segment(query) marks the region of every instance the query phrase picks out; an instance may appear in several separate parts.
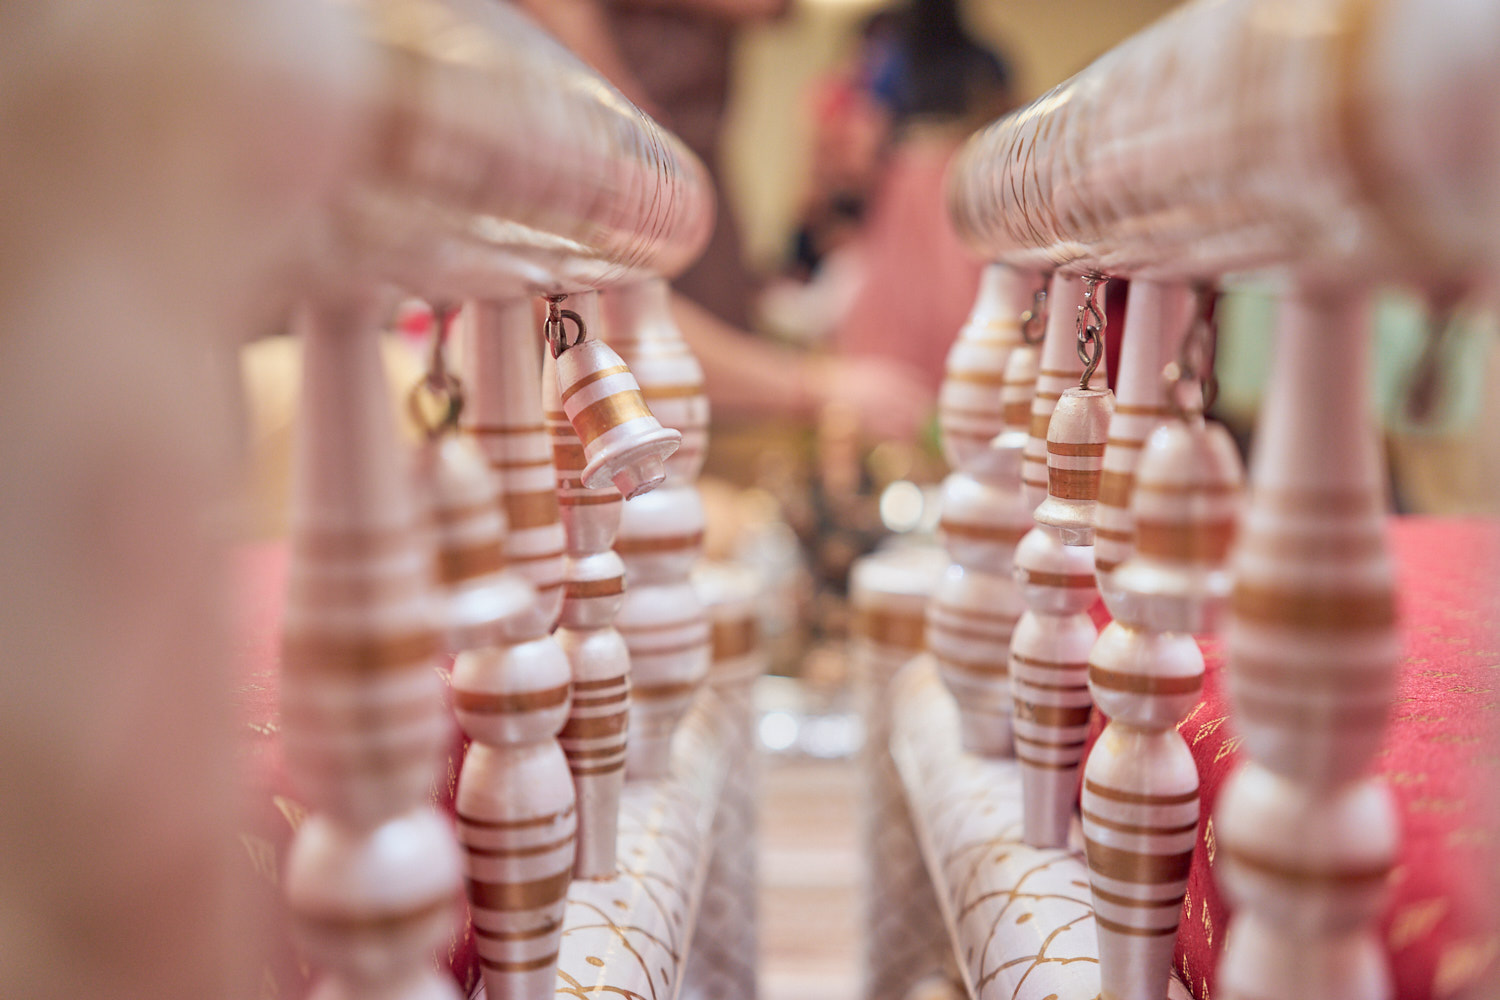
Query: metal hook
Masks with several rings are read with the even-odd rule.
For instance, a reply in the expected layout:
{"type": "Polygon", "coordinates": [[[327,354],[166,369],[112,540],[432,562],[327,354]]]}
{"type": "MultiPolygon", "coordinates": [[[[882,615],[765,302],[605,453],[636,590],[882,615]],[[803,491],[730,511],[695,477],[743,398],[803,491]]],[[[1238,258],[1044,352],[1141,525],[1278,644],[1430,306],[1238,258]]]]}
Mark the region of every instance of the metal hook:
{"type": "Polygon", "coordinates": [[[412,388],[407,399],[408,411],[413,421],[430,440],[456,429],[465,402],[462,382],[447,369],[445,349],[451,323],[458,310],[453,305],[432,305],[435,327],[428,371],[412,388]],[[430,400],[442,407],[442,415],[435,421],[429,418],[430,409],[425,403],[430,400]]]}
{"type": "Polygon", "coordinates": [[[1189,328],[1182,340],[1177,359],[1167,364],[1163,370],[1167,398],[1170,406],[1179,418],[1186,421],[1199,419],[1217,398],[1218,382],[1214,373],[1215,331],[1210,319],[1215,295],[1207,284],[1194,288],[1195,306],[1189,328]],[[1198,389],[1197,406],[1187,392],[1192,388],[1198,389]]]}
{"type": "Polygon", "coordinates": [[[1040,344],[1044,338],[1047,315],[1048,289],[1050,275],[1044,275],[1040,285],[1033,293],[1031,307],[1020,314],[1020,335],[1023,343],[1032,346],[1040,344]]]}
{"type": "Polygon", "coordinates": [[[586,326],[581,316],[574,311],[561,309],[560,304],[566,296],[550,296],[546,298],[548,310],[544,325],[544,335],[548,343],[554,359],[558,358],[563,352],[583,342],[587,336],[586,326]],[[578,333],[570,343],[566,336],[564,320],[572,320],[578,333]]]}
{"type": "Polygon", "coordinates": [[[1088,389],[1090,381],[1102,360],[1104,350],[1103,333],[1108,321],[1095,300],[1099,284],[1106,279],[1102,274],[1092,272],[1084,276],[1085,286],[1084,303],[1078,307],[1077,330],[1078,339],[1077,350],[1078,356],[1084,367],[1079,384],[1081,389],[1088,389]]]}

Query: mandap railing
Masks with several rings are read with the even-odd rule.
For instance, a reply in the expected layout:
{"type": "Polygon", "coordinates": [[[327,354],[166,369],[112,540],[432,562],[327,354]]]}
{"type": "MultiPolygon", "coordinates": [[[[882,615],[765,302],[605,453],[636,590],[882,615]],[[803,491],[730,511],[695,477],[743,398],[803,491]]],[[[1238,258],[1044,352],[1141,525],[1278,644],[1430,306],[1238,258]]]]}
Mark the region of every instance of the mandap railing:
{"type": "MultiPolygon", "coordinates": [[[[18,596],[15,649],[51,646],[65,688],[79,691],[106,651],[130,681],[75,719],[95,734],[118,733],[113,755],[70,749],[50,722],[5,751],[6,766],[35,772],[11,806],[79,831],[42,848],[26,823],[6,831],[7,856],[35,857],[38,876],[6,889],[8,922],[39,942],[0,975],[16,995],[222,996],[256,950],[226,891],[232,795],[215,793],[232,769],[227,718],[209,680],[225,685],[201,586],[224,541],[207,518],[215,455],[231,441],[194,375],[171,407],[150,401],[209,327],[245,335],[289,303],[303,352],[278,713],[297,833],[278,869],[316,997],[456,997],[459,987],[433,960],[459,931],[470,935],[488,997],[754,995],[754,946],[749,683],[759,670],[755,583],[727,570],[694,577],[704,517],[695,487],[708,427],[701,372],[670,317],[665,281],[695,259],[711,232],[714,200],[706,171],[685,147],[512,7],[483,0],[375,0],[206,14],[190,4],[130,5],[82,28],[40,15],[12,35],[7,137],[25,146],[24,120],[57,120],[67,142],[32,142],[14,177],[30,185],[32,209],[9,216],[5,240],[16,250],[30,233],[49,270],[4,292],[6,326],[20,330],[49,315],[59,353],[31,370],[67,389],[98,381],[97,418],[43,429],[55,406],[18,420],[17,429],[83,452],[49,462],[23,491],[41,530],[5,571],[6,592],[18,596]],[[429,373],[411,393],[411,418],[426,434],[414,453],[400,433],[378,346],[398,295],[429,300],[440,318],[429,373]],[[93,502],[130,543],[96,555],[61,521],[93,502]],[[53,560],[68,565],[61,591],[19,599],[53,560]],[[688,956],[704,893],[718,948],[688,956]],[[121,366],[104,332],[122,325],[145,362],[121,366]],[[103,274],[102,293],[72,306],[59,283],[103,274]],[[104,580],[98,618],[57,598],[104,580]],[[457,777],[449,819],[433,792],[446,753],[457,777]],[[78,927],[120,927],[119,948],[78,937],[78,927]],[[110,441],[124,442],[116,457],[80,479],[76,459],[108,454],[110,441]],[[176,531],[183,541],[170,566],[146,555],[176,531]],[[125,761],[135,761],[102,801],[86,800],[125,761]],[[160,857],[161,879],[141,882],[135,858],[160,857]],[[166,502],[130,502],[143,480],[166,502]],[[466,357],[449,359],[449,329],[466,357]]],[[[6,706],[45,706],[44,690],[10,678],[6,706]]]]}
{"type": "MultiPolygon", "coordinates": [[[[1386,480],[1370,399],[1371,291],[1388,282],[1449,298],[1479,289],[1495,271],[1500,122],[1493,104],[1500,7],[1488,4],[1237,1],[1189,3],[1033,103],[973,135],[947,178],[951,217],[974,249],[992,261],[971,316],[949,354],[940,415],[949,464],[940,530],[950,565],[927,589],[925,653],[894,678],[865,664],[886,716],[871,730],[899,769],[910,810],[903,859],[884,876],[893,890],[920,850],[968,993],[977,998],[1182,996],[1171,966],[1195,847],[1205,837],[1222,889],[1236,908],[1218,962],[1214,997],[1393,997],[1393,980],[1375,924],[1399,850],[1397,810],[1388,787],[1370,774],[1394,696],[1399,654],[1393,573],[1385,542],[1386,480]],[[1226,433],[1201,415],[1213,390],[1210,294],[1222,277],[1262,270],[1278,287],[1279,320],[1246,501],[1237,454],[1226,433]],[[1199,705],[1205,669],[1197,638],[1216,632],[1222,617],[1232,718],[1243,758],[1201,817],[1198,765],[1176,726],[1199,705]],[[1120,359],[1104,358],[1104,279],[1131,280],[1120,359]],[[1096,706],[1109,722],[1092,743],[1089,722],[1096,706]],[[1107,612],[1102,629],[1089,612],[1099,595],[1107,612]],[[1106,363],[1119,367],[1113,393],[1106,389],[1106,363]]],[[[913,574],[895,572],[897,556],[874,556],[855,577],[868,615],[854,653],[888,644],[898,603],[911,617],[913,574]]],[[[927,939],[937,920],[910,889],[902,895],[911,941],[927,939]]],[[[941,973],[945,957],[927,953],[925,970],[941,973]]]]}

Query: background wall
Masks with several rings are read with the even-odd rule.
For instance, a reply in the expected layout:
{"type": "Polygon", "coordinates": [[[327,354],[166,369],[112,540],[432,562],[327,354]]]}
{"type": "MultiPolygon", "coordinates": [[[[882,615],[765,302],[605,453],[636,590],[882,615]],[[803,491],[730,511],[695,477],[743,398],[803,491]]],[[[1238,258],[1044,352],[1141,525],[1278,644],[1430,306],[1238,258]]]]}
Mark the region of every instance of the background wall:
{"type": "MultiPolygon", "coordinates": [[[[791,11],[783,21],[745,33],[737,52],[736,87],[726,138],[725,181],[738,208],[748,257],[760,267],[770,267],[781,256],[799,201],[809,145],[810,120],[805,96],[810,82],[835,67],[851,50],[859,22],[872,11],[896,5],[888,0],[793,0],[791,11]]],[[[963,5],[971,29],[1006,53],[1016,72],[1021,97],[1028,100],[1075,72],[1105,50],[1178,4],[1175,0],[969,0],[963,5]]]]}

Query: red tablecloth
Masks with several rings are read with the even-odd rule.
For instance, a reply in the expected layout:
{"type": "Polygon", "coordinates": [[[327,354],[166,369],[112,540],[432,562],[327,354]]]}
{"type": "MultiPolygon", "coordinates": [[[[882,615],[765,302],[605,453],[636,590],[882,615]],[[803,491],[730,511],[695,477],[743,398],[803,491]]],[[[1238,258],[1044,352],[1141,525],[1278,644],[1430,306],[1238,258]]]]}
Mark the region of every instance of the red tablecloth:
{"type": "MultiPolygon", "coordinates": [[[[1402,518],[1392,521],[1391,542],[1397,565],[1404,658],[1391,722],[1376,767],[1393,789],[1401,814],[1403,845],[1382,926],[1401,1000],[1441,1000],[1453,996],[1491,969],[1500,953],[1493,899],[1497,859],[1494,826],[1477,791],[1496,790],[1500,770],[1495,741],[1500,664],[1495,607],[1500,550],[1500,525],[1486,521],[1402,518]]],[[[1204,698],[1180,727],[1198,763],[1202,793],[1199,833],[1177,946],[1177,968],[1199,1000],[1212,998],[1216,964],[1230,913],[1214,882],[1215,841],[1212,814],[1220,787],[1240,756],[1221,673],[1224,656],[1217,640],[1204,642],[1207,665],[1204,698]]]]}

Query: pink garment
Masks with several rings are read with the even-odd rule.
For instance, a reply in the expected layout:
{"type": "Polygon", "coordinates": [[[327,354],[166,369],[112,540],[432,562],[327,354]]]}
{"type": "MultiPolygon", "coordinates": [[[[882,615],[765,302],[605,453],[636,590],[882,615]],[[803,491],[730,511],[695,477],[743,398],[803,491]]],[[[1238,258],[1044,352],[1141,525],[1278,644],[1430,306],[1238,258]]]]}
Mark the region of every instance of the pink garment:
{"type": "Polygon", "coordinates": [[[887,357],[918,370],[935,393],[941,381],[947,349],[966,319],[977,291],[982,264],[960,241],[949,222],[944,191],[945,168],[958,146],[958,138],[949,134],[924,134],[903,139],[892,151],[885,173],[878,186],[859,246],[865,270],[864,284],[834,335],[834,344],[841,353],[887,357]]]}

